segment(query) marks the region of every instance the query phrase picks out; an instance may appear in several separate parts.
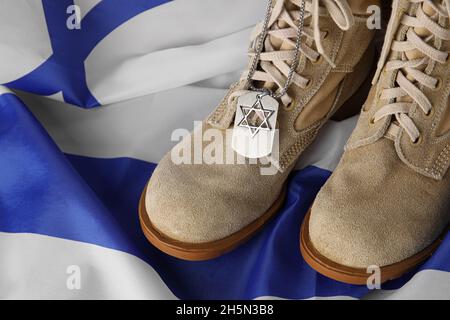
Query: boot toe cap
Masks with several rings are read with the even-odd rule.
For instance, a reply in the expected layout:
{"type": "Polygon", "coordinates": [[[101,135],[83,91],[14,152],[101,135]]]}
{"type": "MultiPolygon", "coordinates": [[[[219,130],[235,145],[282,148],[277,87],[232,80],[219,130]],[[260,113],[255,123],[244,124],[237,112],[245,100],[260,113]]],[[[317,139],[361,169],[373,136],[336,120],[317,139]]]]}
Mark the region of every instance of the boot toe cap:
{"type": "Polygon", "coordinates": [[[278,194],[268,188],[268,196],[262,198],[258,188],[264,189],[265,185],[270,185],[269,181],[262,180],[256,187],[250,180],[250,176],[256,177],[248,168],[231,166],[181,165],[174,165],[167,157],[159,163],[149,182],[145,198],[146,211],[152,224],[159,232],[172,239],[186,243],[207,243],[225,238],[239,231],[265,213],[266,211],[277,198],[278,194]],[[244,184],[244,179],[251,182],[244,184]]]}
{"type": "Polygon", "coordinates": [[[171,171],[171,173],[160,170],[154,172],[148,186],[145,200],[146,210],[152,224],[159,232],[172,239],[186,243],[200,243],[213,241],[224,237],[232,232],[231,227],[227,222],[222,219],[217,219],[217,211],[213,208],[217,205],[218,199],[214,198],[214,194],[200,185],[185,185],[176,179],[177,174],[171,171]]]}
{"type": "Polygon", "coordinates": [[[318,202],[312,207],[309,225],[309,229],[310,239],[314,248],[324,256],[334,262],[344,266],[355,268],[366,268],[373,265],[380,266],[388,265],[398,260],[392,250],[387,249],[389,238],[380,233],[377,226],[368,224],[366,219],[362,217],[367,212],[356,212],[346,209],[336,210],[336,207],[328,207],[318,202]]]}
{"type": "Polygon", "coordinates": [[[448,223],[448,198],[446,194],[445,182],[438,182],[414,173],[399,160],[389,142],[383,141],[374,145],[346,152],[341,163],[319,193],[312,208],[309,226],[310,239],[313,245],[322,255],[339,264],[355,268],[366,268],[373,265],[383,267],[400,262],[420,252],[435,241],[448,223]],[[384,152],[374,152],[369,148],[381,148],[384,152]],[[433,194],[428,190],[434,190],[433,194]]]}

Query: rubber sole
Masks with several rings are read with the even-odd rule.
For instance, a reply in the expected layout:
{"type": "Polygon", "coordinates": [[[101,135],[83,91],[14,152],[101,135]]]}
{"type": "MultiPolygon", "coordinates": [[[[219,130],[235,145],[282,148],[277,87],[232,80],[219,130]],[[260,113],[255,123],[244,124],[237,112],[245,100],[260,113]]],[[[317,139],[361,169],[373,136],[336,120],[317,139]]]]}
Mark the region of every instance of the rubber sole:
{"type": "MultiPolygon", "coordinates": [[[[304,259],[314,270],[323,275],[340,282],[357,285],[366,285],[368,278],[373,275],[363,268],[353,268],[336,263],[319,253],[312,244],[309,234],[309,221],[311,212],[309,211],[302,224],[300,232],[300,249],[304,259]]],[[[431,256],[439,246],[443,240],[446,233],[450,231],[450,225],[445,232],[433,243],[422,251],[407,259],[391,265],[380,267],[381,283],[398,278],[412,270],[431,256]]]]}
{"type": "Polygon", "coordinates": [[[245,242],[255,234],[272,218],[276,215],[283,205],[286,193],[286,188],[284,187],[279,197],[265,214],[241,230],[223,239],[206,243],[186,243],[175,240],[165,235],[156,228],[151,222],[145,206],[145,195],[147,190],[147,186],[141,195],[139,205],[139,216],[140,224],[144,234],[150,243],[163,252],[174,257],[184,260],[193,261],[200,261],[209,260],[220,256],[234,249],[245,242]]]}

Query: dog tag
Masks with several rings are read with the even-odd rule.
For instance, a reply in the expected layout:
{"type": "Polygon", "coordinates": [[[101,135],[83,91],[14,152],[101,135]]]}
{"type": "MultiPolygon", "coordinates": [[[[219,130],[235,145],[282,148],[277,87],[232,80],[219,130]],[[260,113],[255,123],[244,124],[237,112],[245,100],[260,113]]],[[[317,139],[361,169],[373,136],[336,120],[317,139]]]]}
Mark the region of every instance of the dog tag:
{"type": "Polygon", "coordinates": [[[259,92],[252,92],[239,97],[238,100],[232,139],[232,147],[237,153],[247,158],[254,159],[262,158],[271,154],[274,144],[277,117],[279,105],[278,101],[268,94],[259,92]]]}

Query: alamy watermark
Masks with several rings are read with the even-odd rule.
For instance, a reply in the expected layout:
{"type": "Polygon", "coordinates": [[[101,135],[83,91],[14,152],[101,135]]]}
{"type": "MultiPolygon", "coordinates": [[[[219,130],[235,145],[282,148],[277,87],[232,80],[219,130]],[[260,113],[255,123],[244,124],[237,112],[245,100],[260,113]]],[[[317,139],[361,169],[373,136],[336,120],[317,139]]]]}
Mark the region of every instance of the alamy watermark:
{"type": "Polygon", "coordinates": [[[367,13],[371,15],[367,18],[366,26],[367,25],[368,30],[380,30],[382,27],[382,12],[380,6],[376,5],[369,5],[367,9],[367,13]]]}
{"type": "Polygon", "coordinates": [[[69,30],[77,30],[81,29],[81,10],[79,6],[77,5],[71,5],[67,7],[66,12],[69,16],[66,20],[66,25],[69,30]]]}
{"type": "Polygon", "coordinates": [[[82,281],[81,283],[82,277],[81,270],[80,266],[76,265],[71,265],[66,268],[66,273],[68,276],[66,280],[66,286],[68,290],[81,290],[82,288],[82,281]]]}
{"type": "MultiPolygon", "coordinates": [[[[66,25],[69,30],[77,30],[81,29],[81,10],[80,6],[74,4],[67,6],[66,13],[68,16],[66,20],[66,25]]],[[[367,19],[367,28],[371,30],[378,29],[382,28],[381,20],[382,22],[382,11],[380,6],[376,5],[371,5],[367,7],[366,13],[370,15],[367,19]]]]}
{"type": "MultiPolygon", "coordinates": [[[[279,137],[278,130],[275,130],[275,140],[272,148],[272,152],[269,156],[256,159],[248,158],[238,154],[232,147],[233,129],[222,130],[209,127],[205,130],[202,122],[198,121],[194,122],[195,128],[191,134],[188,129],[177,129],[172,132],[171,141],[180,142],[171,150],[171,159],[174,164],[179,165],[198,165],[202,164],[209,165],[243,165],[250,164],[259,165],[261,175],[275,175],[279,170],[279,137]]],[[[264,141],[258,140],[254,140],[257,144],[256,147],[264,148],[264,141]]],[[[247,141],[249,145],[254,141],[247,141]]]]}
{"type": "Polygon", "coordinates": [[[370,275],[367,280],[366,284],[368,289],[371,290],[380,290],[381,288],[381,269],[380,267],[375,265],[370,265],[372,266],[367,267],[366,272],[370,275]]]}

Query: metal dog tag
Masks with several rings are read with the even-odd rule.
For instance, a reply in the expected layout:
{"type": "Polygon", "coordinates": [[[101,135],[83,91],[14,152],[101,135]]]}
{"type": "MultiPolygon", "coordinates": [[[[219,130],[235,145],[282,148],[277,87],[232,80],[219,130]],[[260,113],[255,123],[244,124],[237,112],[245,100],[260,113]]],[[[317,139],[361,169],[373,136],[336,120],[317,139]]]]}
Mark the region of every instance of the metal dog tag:
{"type": "Polygon", "coordinates": [[[259,92],[252,92],[241,96],[238,100],[233,132],[232,145],[233,149],[239,154],[250,159],[258,159],[270,155],[272,151],[274,143],[277,117],[279,105],[278,101],[268,94],[259,92]]]}

